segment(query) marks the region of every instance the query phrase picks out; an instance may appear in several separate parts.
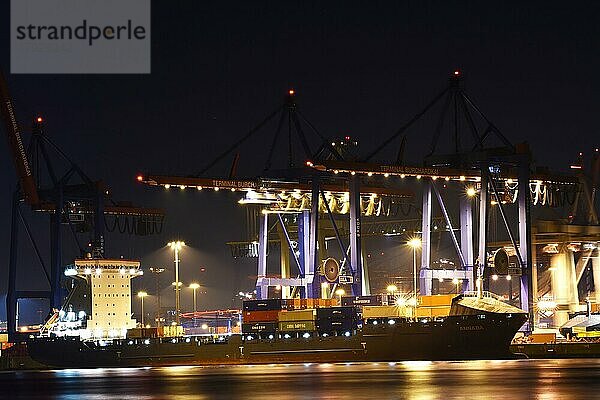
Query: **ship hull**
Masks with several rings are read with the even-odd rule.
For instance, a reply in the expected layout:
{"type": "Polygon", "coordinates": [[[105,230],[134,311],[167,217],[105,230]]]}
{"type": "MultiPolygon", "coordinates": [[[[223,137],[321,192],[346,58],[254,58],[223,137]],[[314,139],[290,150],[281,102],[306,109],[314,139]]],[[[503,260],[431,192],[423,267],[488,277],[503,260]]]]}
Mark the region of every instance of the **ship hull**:
{"type": "Polygon", "coordinates": [[[348,336],[318,336],[291,338],[262,339],[238,335],[232,335],[220,340],[208,337],[157,338],[149,339],[127,339],[104,342],[95,342],[61,338],[39,338],[28,342],[28,351],[32,358],[48,366],[62,368],[191,365],[333,362],[397,361],[412,360],[453,360],[511,358],[509,347],[511,339],[527,318],[522,314],[488,314],[486,315],[450,316],[441,321],[422,321],[368,324],[348,336]]]}

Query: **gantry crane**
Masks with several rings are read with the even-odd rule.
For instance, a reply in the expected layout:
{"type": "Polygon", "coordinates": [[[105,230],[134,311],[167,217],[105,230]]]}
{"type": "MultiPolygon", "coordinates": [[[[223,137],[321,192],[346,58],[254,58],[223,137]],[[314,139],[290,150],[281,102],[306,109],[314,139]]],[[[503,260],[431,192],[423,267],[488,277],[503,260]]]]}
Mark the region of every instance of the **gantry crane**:
{"type": "Polygon", "coordinates": [[[34,118],[31,137],[27,145],[23,142],[22,131],[5,78],[0,71],[0,109],[14,165],[17,173],[18,183],[13,195],[11,226],[11,235],[7,299],[7,315],[9,336],[14,339],[17,332],[17,300],[24,298],[34,298],[49,299],[50,310],[61,308],[65,297],[61,285],[63,273],[63,230],[68,230],[72,235],[79,249],[79,257],[104,258],[105,231],[118,229],[122,232],[145,234],[161,231],[164,213],[161,209],[137,207],[128,202],[117,202],[112,199],[109,191],[102,181],[93,181],[52,141],[44,133],[44,119],[40,116],[34,118]],[[48,283],[49,290],[42,291],[17,288],[17,274],[19,270],[18,265],[20,226],[24,230],[48,283]],[[24,205],[30,208],[33,216],[50,215],[50,251],[49,268],[41,247],[23,209],[24,205]],[[66,171],[59,171],[55,158],[67,166],[66,171]],[[81,232],[91,236],[86,244],[80,241],[81,232]],[[106,219],[112,220],[112,226],[106,219]]]}

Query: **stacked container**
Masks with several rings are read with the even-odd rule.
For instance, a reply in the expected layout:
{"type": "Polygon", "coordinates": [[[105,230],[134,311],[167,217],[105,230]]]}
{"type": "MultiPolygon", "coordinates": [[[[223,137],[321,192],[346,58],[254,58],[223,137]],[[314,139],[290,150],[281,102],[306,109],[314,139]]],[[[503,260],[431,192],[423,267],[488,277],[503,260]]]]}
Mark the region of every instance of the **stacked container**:
{"type": "Polygon", "coordinates": [[[384,294],[380,294],[378,295],[352,296],[346,296],[341,299],[342,306],[379,306],[388,305],[388,295],[384,294]]]}
{"type": "Polygon", "coordinates": [[[243,318],[242,331],[244,333],[275,333],[278,329],[278,314],[282,309],[282,307],[286,307],[285,301],[281,299],[266,299],[264,300],[254,300],[244,301],[242,317],[243,318]]]}
{"type": "Polygon", "coordinates": [[[321,333],[326,333],[331,334],[336,333],[344,333],[356,329],[357,325],[357,312],[355,307],[331,307],[327,308],[324,307],[316,309],[316,320],[317,330],[321,333]]]}
{"type": "Polygon", "coordinates": [[[316,311],[313,309],[303,309],[305,310],[284,311],[280,311],[278,315],[279,325],[279,331],[284,332],[308,332],[317,330],[315,321],[316,317],[316,311]]]}
{"type": "Polygon", "coordinates": [[[419,299],[419,304],[416,310],[416,317],[419,318],[423,317],[428,318],[443,317],[448,316],[450,311],[452,300],[457,294],[450,294],[448,295],[439,295],[421,296],[419,299]]]}

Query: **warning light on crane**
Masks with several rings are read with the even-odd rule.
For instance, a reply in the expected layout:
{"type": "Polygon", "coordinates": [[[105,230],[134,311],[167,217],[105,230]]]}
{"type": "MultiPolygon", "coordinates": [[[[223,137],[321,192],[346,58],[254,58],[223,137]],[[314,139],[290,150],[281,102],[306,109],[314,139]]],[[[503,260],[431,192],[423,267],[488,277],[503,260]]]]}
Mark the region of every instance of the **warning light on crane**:
{"type": "Polygon", "coordinates": [[[41,123],[43,122],[43,118],[38,116],[36,119],[37,123],[41,123]]]}
{"type": "Polygon", "coordinates": [[[139,182],[143,181],[143,177],[142,175],[138,175],[136,178],[138,182],[139,180],[139,182]]]}
{"type": "Polygon", "coordinates": [[[459,70],[455,70],[454,72],[454,76],[459,76],[460,75],[460,71],[459,70]]]}
{"type": "Polygon", "coordinates": [[[289,93],[290,97],[291,96],[295,95],[295,91],[294,89],[290,89],[288,93],[289,93]]]}

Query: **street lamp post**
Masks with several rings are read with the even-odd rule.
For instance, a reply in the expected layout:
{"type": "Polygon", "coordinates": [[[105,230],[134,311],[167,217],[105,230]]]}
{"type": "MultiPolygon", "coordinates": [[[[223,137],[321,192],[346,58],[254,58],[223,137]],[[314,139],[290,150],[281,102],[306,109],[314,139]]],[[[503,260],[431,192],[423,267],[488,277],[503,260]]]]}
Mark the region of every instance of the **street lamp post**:
{"type": "Polygon", "coordinates": [[[416,306],[418,301],[417,296],[417,269],[416,250],[421,247],[421,240],[418,238],[412,238],[406,243],[412,248],[413,252],[413,285],[415,305],[416,306]]]}
{"type": "Polygon", "coordinates": [[[197,283],[191,283],[189,287],[193,290],[193,307],[194,315],[193,319],[194,323],[194,327],[196,327],[196,320],[197,304],[197,300],[196,293],[197,289],[201,286],[197,283]]]}
{"type": "Polygon", "coordinates": [[[156,319],[157,327],[161,327],[161,297],[160,282],[159,275],[165,271],[165,268],[153,267],[148,268],[152,274],[153,273],[155,277],[155,289],[157,298],[156,301],[156,319]]]}
{"type": "Polygon", "coordinates": [[[141,323],[142,329],[145,325],[144,322],[144,298],[148,295],[147,292],[143,291],[141,291],[137,293],[137,295],[140,299],[141,303],[141,323]]]}
{"type": "Polygon", "coordinates": [[[179,256],[179,252],[184,245],[185,247],[185,242],[181,241],[174,241],[167,244],[174,252],[175,276],[175,309],[176,325],[179,326],[180,322],[180,316],[179,318],[180,310],[180,302],[179,265],[180,261],[179,256]]]}

